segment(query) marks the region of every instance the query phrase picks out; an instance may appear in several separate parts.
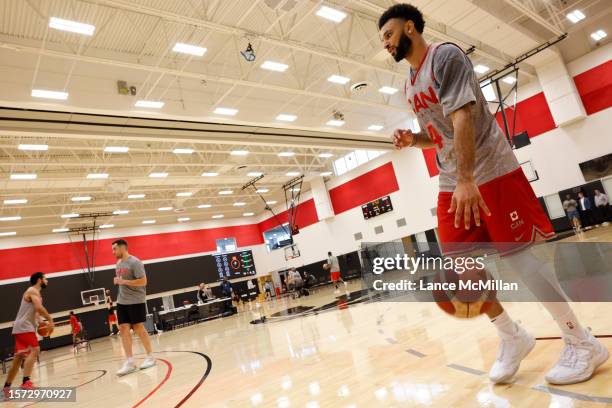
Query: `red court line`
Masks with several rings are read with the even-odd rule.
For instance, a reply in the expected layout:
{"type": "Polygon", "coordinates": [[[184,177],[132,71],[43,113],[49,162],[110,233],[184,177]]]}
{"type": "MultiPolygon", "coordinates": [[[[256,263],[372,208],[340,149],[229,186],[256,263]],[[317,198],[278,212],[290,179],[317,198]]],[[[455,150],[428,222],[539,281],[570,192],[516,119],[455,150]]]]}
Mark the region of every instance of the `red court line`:
{"type": "Polygon", "coordinates": [[[168,361],[164,359],[158,358],[158,360],[163,362],[167,365],[168,369],[164,378],[153,390],[131,408],[136,408],[142,404],[156,392],[169,378],[172,372],[173,368],[172,364],[168,361]]]}

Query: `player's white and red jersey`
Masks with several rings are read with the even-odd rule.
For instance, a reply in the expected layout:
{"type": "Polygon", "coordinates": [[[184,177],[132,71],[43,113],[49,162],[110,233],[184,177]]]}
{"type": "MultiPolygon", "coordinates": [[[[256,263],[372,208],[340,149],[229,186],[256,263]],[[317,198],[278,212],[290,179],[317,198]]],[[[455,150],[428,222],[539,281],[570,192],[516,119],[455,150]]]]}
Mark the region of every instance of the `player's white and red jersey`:
{"type": "Polygon", "coordinates": [[[437,163],[440,173],[440,191],[454,191],[456,184],[456,157],[453,140],[453,128],[450,113],[468,104],[471,106],[475,135],[476,153],[474,175],[476,184],[480,185],[517,169],[519,165],[510,147],[494,117],[490,112],[469,58],[458,46],[452,43],[432,43],[428,48],[419,68],[410,70],[410,78],[406,82],[405,93],[409,103],[416,115],[421,128],[435,144],[437,163]]]}

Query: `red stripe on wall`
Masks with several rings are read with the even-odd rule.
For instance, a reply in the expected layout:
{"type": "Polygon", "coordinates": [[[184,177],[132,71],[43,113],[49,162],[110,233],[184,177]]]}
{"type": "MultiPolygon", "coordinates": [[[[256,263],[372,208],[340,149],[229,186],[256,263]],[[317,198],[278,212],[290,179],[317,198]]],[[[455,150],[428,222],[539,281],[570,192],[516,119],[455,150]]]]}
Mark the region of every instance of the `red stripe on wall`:
{"type": "MultiPolygon", "coordinates": [[[[296,219],[296,223],[300,229],[318,222],[318,217],[313,199],[310,199],[297,206],[296,219]]],[[[261,234],[270,229],[279,226],[279,222],[282,224],[288,222],[288,211],[277,214],[277,217],[271,217],[259,223],[258,227],[261,234]]]]}
{"type": "Polygon", "coordinates": [[[422,153],[424,157],[429,175],[433,177],[439,174],[439,170],[437,166],[436,155],[436,148],[431,148],[429,149],[422,149],[422,153]]]}
{"type": "MultiPolygon", "coordinates": [[[[539,93],[518,103],[514,111],[511,107],[505,109],[510,132],[512,132],[512,125],[514,118],[516,114],[516,120],[514,134],[518,134],[522,132],[527,131],[529,138],[534,137],[556,128],[556,126],[545,97],[543,93],[539,93]]],[[[501,129],[504,129],[501,112],[496,113],[496,119],[501,129]]]]}
{"type": "MultiPolygon", "coordinates": [[[[142,260],[156,259],[205,252],[211,252],[216,250],[216,238],[236,237],[238,247],[263,244],[263,239],[257,224],[250,225],[225,227],[187,231],[123,237],[129,242],[129,251],[142,260]]],[[[37,271],[41,271],[48,274],[72,270],[85,269],[84,249],[82,243],[74,242],[0,250],[0,280],[26,277],[37,271]]],[[[116,262],[111,251],[111,246],[113,239],[105,239],[96,241],[94,265],[99,266],[112,264],[116,262]]],[[[92,244],[89,242],[89,253],[92,254],[92,244]]]]}
{"type": "Polygon", "coordinates": [[[388,163],[368,172],[330,190],[329,194],[335,214],[339,214],[360,205],[399,190],[399,186],[397,181],[392,162],[388,163]]]}
{"type": "Polygon", "coordinates": [[[592,114],[612,106],[612,60],[584,72],[574,77],[574,81],[581,98],[586,111],[588,115],[592,114]]]}

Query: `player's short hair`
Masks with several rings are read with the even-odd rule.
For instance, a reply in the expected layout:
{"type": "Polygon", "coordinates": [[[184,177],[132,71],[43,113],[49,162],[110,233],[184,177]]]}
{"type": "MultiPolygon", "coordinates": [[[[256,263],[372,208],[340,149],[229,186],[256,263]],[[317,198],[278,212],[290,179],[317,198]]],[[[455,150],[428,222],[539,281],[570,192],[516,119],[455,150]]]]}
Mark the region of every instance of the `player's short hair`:
{"type": "Polygon", "coordinates": [[[40,279],[44,278],[44,274],[41,272],[34,272],[30,277],[30,282],[31,286],[34,286],[38,281],[40,279]]]}
{"type": "Polygon", "coordinates": [[[416,7],[410,4],[400,3],[392,6],[385,11],[380,17],[378,23],[378,28],[380,29],[390,20],[396,18],[402,19],[407,21],[409,20],[413,21],[416,29],[419,33],[423,33],[425,22],[421,11],[416,7]]]}
{"type": "Polygon", "coordinates": [[[331,256],[332,254],[332,252],[330,251],[328,251],[328,256],[331,256]]]}
{"type": "Polygon", "coordinates": [[[123,246],[127,248],[128,246],[128,242],[123,239],[118,239],[114,241],[113,241],[112,245],[116,245],[115,244],[119,246],[123,246]]]}

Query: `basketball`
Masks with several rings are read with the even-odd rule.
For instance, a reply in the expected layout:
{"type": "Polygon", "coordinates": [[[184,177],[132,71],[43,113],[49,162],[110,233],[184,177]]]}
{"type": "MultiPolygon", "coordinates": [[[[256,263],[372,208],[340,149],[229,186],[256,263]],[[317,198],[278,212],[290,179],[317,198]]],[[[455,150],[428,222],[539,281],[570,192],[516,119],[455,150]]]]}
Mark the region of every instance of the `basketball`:
{"type": "Polygon", "coordinates": [[[331,267],[330,266],[328,263],[324,263],[323,265],[323,269],[326,270],[327,270],[331,267]]]}
{"type": "Polygon", "coordinates": [[[45,321],[41,321],[38,326],[37,331],[39,335],[43,337],[47,337],[50,336],[53,331],[53,328],[45,321]]]}
{"type": "Polygon", "coordinates": [[[493,282],[490,276],[484,269],[480,270],[475,269],[460,274],[451,270],[439,271],[434,278],[434,285],[447,284],[454,284],[456,289],[441,289],[437,288],[432,291],[433,297],[438,307],[451,316],[459,318],[473,318],[485,313],[491,306],[495,300],[496,290],[487,288],[487,284],[491,284],[493,282]],[[472,288],[465,288],[461,286],[469,282],[472,288]]]}

